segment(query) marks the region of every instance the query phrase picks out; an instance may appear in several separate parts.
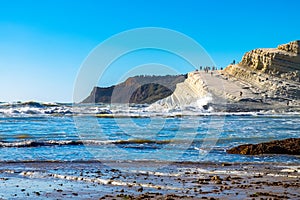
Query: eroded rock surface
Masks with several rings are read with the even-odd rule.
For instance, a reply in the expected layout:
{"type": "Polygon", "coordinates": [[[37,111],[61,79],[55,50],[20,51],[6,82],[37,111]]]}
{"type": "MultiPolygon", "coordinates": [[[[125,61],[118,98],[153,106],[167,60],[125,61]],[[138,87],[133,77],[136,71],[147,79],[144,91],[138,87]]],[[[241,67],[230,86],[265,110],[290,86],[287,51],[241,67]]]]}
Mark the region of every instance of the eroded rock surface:
{"type": "Polygon", "coordinates": [[[300,50],[299,52],[300,44],[300,39],[283,45],[280,45],[276,48],[260,49],[256,49],[246,53],[243,57],[241,62],[235,65],[228,66],[224,71],[227,76],[236,78],[237,80],[248,84],[251,90],[258,95],[271,100],[286,101],[299,105],[300,95],[300,50]]]}
{"type": "Polygon", "coordinates": [[[269,154],[285,154],[296,155],[300,155],[300,138],[292,138],[288,139],[282,140],[277,140],[269,142],[256,144],[247,144],[238,146],[227,150],[227,153],[234,154],[252,155],[269,154]]]}
{"type": "Polygon", "coordinates": [[[175,89],[177,83],[183,82],[187,78],[183,75],[179,75],[175,76],[168,75],[166,76],[137,76],[128,78],[127,80],[119,84],[108,87],[94,87],[90,94],[87,98],[82,101],[82,103],[136,103],[140,104],[147,103],[152,103],[156,101],[164,98],[172,94],[175,89]]]}

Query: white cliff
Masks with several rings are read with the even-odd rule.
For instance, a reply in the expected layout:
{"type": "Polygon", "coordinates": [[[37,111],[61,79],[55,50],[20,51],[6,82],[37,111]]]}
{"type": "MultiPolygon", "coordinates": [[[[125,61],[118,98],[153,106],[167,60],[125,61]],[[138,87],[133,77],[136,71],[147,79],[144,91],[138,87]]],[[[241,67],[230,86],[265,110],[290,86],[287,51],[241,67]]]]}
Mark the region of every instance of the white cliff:
{"type": "Polygon", "coordinates": [[[208,88],[203,78],[202,76],[201,78],[201,73],[195,72],[189,72],[187,78],[184,82],[176,84],[176,88],[172,95],[166,98],[160,100],[151,105],[149,109],[153,109],[157,110],[164,109],[183,109],[186,107],[191,106],[195,107],[202,108],[202,106],[207,105],[211,100],[211,96],[208,90],[208,88]]]}
{"type": "Polygon", "coordinates": [[[264,96],[271,100],[290,101],[296,105],[299,105],[300,95],[300,41],[294,41],[287,44],[280,45],[276,48],[270,49],[256,49],[246,53],[243,57],[241,62],[236,65],[230,65],[224,70],[224,74],[229,77],[233,77],[242,82],[246,82],[252,90],[255,93],[259,96],[264,96]]]}
{"type": "Polygon", "coordinates": [[[190,72],[187,78],[184,82],[177,84],[174,93],[170,96],[164,99],[158,101],[151,105],[149,109],[163,109],[184,108],[190,106],[207,107],[208,104],[217,110],[230,111],[273,110],[287,110],[291,109],[300,110],[300,41],[294,41],[287,44],[281,45],[276,48],[262,49],[256,49],[246,53],[240,63],[234,65],[230,65],[222,71],[211,71],[208,73],[201,71],[190,72]]]}

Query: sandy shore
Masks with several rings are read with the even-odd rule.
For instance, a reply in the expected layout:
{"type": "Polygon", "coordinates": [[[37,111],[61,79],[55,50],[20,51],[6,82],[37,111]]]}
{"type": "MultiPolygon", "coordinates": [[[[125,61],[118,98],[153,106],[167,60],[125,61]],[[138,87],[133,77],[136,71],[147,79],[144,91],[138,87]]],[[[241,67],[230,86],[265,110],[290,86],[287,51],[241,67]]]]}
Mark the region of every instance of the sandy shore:
{"type": "Polygon", "coordinates": [[[30,199],[35,198],[66,199],[70,198],[77,199],[190,199],[300,199],[300,164],[282,164],[266,163],[262,164],[244,163],[221,163],[217,164],[211,163],[171,163],[149,162],[96,162],[2,162],[0,166],[0,199],[30,199]]]}

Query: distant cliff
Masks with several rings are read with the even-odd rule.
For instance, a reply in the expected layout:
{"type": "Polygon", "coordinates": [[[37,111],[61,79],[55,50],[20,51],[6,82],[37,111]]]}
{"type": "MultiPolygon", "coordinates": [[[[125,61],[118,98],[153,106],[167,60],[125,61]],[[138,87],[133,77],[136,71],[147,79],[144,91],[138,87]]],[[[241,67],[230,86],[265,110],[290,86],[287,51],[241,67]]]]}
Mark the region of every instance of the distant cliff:
{"type": "Polygon", "coordinates": [[[156,101],[164,98],[172,94],[175,89],[177,83],[183,82],[187,77],[184,75],[177,75],[175,76],[167,75],[165,76],[137,76],[128,78],[126,81],[114,86],[108,87],[94,87],[91,93],[87,98],[82,101],[82,103],[137,103],[141,104],[146,103],[152,103],[156,101]]]}

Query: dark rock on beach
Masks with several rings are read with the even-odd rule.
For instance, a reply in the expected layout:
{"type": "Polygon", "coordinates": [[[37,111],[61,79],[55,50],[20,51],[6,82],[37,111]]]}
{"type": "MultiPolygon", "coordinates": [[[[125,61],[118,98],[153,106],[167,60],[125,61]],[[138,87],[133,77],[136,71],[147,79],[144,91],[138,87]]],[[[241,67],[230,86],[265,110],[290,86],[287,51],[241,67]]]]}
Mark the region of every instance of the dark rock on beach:
{"type": "Polygon", "coordinates": [[[269,142],[256,144],[247,144],[238,146],[227,150],[227,153],[232,154],[254,155],[267,154],[283,154],[296,155],[300,155],[300,138],[292,138],[288,139],[282,140],[277,140],[269,142]]]}

